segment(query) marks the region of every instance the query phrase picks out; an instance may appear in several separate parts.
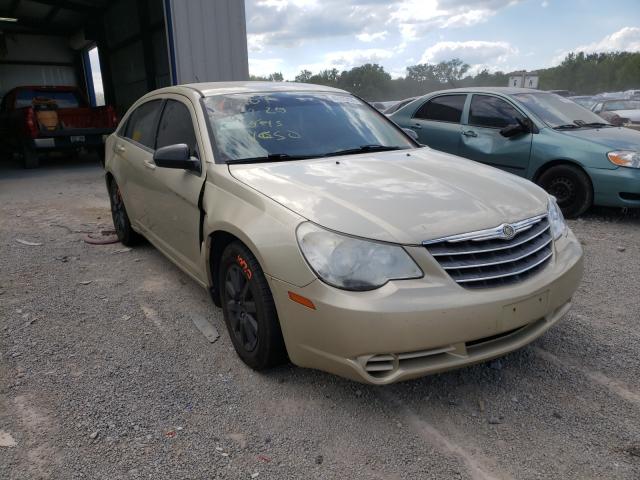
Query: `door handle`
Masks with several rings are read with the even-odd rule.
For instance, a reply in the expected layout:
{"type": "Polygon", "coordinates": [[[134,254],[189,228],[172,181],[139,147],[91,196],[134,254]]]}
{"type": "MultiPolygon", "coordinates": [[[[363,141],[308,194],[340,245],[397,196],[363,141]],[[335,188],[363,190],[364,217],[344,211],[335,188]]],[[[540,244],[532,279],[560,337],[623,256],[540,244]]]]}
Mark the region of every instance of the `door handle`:
{"type": "Polygon", "coordinates": [[[114,149],[116,153],[123,153],[127,150],[126,149],[124,146],[120,145],[116,144],[118,145],[115,145],[114,149]]]}
{"type": "Polygon", "coordinates": [[[415,129],[422,129],[422,125],[418,123],[416,123],[410,128],[415,129]]]}
{"type": "Polygon", "coordinates": [[[145,161],[144,162],[144,166],[149,169],[154,170],[156,169],[156,165],[152,163],[145,161]]]}
{"type": "Polygon", "coordinates": [[[462,135],[469,137],[476,137],[478,136],[476,132],[471,130],[467,130],[462,132],[462,135]]]}

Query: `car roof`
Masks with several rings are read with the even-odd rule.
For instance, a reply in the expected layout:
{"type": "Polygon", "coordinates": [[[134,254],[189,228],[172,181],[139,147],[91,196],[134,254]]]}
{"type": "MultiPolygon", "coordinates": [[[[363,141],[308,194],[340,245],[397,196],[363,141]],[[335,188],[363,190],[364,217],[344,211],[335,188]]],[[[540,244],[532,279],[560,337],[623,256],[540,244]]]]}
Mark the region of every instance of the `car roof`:
{"type": "Polygon", "coordinates": [[[427,94],[428,95],[447,93],[497,93],[499,94],[510,95],[522,93],[551,93],[540,90],[524,88],[508,87],[469,87],[465,88],[458,88],[435,91],[427,94]]]}
{"type": "Polygon", "coordinates": [[[307,83],[285,82],[253,81],[231,81],[227,82],[220,82],[192,83],[163,88],[150,93],[156,94],[161,93],[179,93],[185,89],[198,92],[202,96],[209,96],[223,94],[228,94],[258,92],[282,92],[295,91],[318,92],[348,93],[343,90],[321,85],[307,83]]]}

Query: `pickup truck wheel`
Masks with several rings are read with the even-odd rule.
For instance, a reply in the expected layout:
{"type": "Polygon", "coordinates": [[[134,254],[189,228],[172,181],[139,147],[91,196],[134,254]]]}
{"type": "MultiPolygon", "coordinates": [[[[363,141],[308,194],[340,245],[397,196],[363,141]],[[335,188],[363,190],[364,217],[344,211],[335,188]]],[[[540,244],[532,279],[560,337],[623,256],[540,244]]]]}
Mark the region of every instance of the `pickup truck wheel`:
{"type": "Polygon", "coordinates": [[[105,149],[103,148],[98,148],[96,151],[96,153],[100,162],[101,165],[104,169],[105,165],[105,149]]]}
{"type": "Polygon", "coordinates": [[[593,191],[590,179],[581,169],[570,165],[556,165],[545,171],[540,177],[538,181],[539,185],[545,189],[548,193],[556,197],[557,202],[565,217],[570,218],[574,218],[579,216],[585,212],[592,204],[593,200],[593,191]]]}
{"type": "Polygon", "coordinates": [[[115,180],[112,179],[109,183],[109,193],[113,223],[118,238],[121,243],[127,246],[132,246],[139,243],[142,237],[132,229],[120,190],[115,180]]]}
{"type": "Polygon", "coordinates": [[[245,364],[257,371],[286,362],[286,351],[274,302],[267,282],[259,263],[250,251],[241,242],[233,242],[223,251],[219,272],[219,281],[224,318],[233,344],[236,351],[245,364]]]}
{"type": "Polygon", "coordinates": [[[23,165],[25,169],[31,169],[39,167],[39,159],[36,150],[28,146],[23,146],[22,152],[23,160],[23,165]]]}

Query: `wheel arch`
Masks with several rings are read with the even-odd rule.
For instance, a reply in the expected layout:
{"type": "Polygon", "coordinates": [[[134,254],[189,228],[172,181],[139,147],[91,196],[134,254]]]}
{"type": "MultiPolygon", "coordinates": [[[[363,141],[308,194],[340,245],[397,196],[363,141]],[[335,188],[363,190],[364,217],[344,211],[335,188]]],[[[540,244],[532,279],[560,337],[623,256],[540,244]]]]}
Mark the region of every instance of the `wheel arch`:
{"type": "Polygon", "coordinates": [[[232,232],[230,228],[221,228],[208,233],[208,259],[207,264],[210,294],[215,305],[221,307],[218,280],[218,271],[223,252],[228,245],[236,241],[240,242],[243,245],[251,252],[264,270],[264,267],[260,258],[251,242],[246,241],[239,232],[232,232]]]}
{"type": "Polygon", "coordinates": [[[593,191],[593,182],[589,174],[583,166],[579,163],[573,160],[569,159],[556,159],[547,162],[540,166],[536,171],[532,178],[532,179],[537,185],[539,180],[543,173],[544,173],[554,166],[563,165],[571,166],[580,170],[587,176],[591,185],[593,191]]]}

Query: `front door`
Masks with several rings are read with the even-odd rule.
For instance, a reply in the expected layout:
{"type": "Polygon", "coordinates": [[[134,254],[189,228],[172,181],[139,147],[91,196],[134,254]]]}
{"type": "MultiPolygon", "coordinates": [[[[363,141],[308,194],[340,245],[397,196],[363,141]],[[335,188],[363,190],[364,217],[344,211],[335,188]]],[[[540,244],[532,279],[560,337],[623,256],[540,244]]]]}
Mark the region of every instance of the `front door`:
{"type": "MultiPolygon", "coordinates": [[[[148,191],[150,217],[151,221],[149,225],[150,235],[169,257],[173,257],[182,265],[187,267],[197,278],[202,278],[200,257],[201,251],[200,236],[200,210],[198,204],[205,177],[205,165],[201,166],[201,173],[179,169],[157,167],[154,163],[149,172],[154,187],[148,191]]],[[[155,148],[178,144],[187,144],[193,157],[201,158],[200,128],[197,123],[194,108],[188,99],[179,95],[168,95],[159,123],[155,148]]]]}
{"type": "Polygon", "coordinates": [[[463,123],[461,133],[460,156],[500,168],[512,173],[522,176],[526,175],[532,143],[532,133],[522,133],[508,138],[501,135],[500,130],[508,125],[518,124],[518,120],[527,122],[526,117],[512,105],[504,99],[497,96],[481,94],[473,94],[469,107],[467,118],[463,123]]]}
{"type": "Polygon", "coordinates": [[[458,154],[460,145],[460,124],[467,94],[448,94],[432,97],[415,111],[409,127],[418,133],[419,142],[432,148],[453,154],[458,154]]]}

